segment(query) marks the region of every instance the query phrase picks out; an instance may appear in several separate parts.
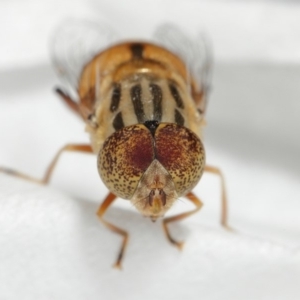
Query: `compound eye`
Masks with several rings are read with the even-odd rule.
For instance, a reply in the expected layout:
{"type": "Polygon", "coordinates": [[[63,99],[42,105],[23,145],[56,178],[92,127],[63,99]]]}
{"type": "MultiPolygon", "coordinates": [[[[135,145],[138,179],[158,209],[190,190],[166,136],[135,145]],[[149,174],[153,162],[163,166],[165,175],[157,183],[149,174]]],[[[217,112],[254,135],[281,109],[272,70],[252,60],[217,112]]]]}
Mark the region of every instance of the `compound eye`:
{"type": "Polygon", "coordinates": [[[201,178],[205,164],[205,151],[202,143],[196,134],[186,128],[176,124],[166,123],[162,123],[157,127],[155,134],[155,142],[156,158],[170,174],[174,182],[176,191],[179,196],[183,195],[192,190],[201,178]]]}
{"type": "Polygon", "coordinates": [[[102,180],[109,190],[118,196],[125,199],[130,199],[134,193],[142,176],[154,159],[154,155],[153,138],[149,130],[142,124],[136,124],[138,125],[129,126],[115,132],[106,140],[98,156],[98,171],[102,180]]]}

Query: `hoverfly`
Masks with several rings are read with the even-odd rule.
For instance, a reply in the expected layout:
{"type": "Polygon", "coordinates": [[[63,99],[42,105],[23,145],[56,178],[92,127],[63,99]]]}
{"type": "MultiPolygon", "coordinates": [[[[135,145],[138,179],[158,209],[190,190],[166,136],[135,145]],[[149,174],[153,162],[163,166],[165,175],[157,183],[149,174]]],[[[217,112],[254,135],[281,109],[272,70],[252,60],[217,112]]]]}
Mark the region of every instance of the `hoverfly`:
{"type": "Polygon", "coordinates": [[[202,132],[205,122],[206,101],[209,87],[211,60],[207,45],[203,38],[192,40],[173,25],[165,25],[157,28],[152,42],[138,41],[118,42],[113,33],[97,24],[82,22],[69,22],[55,34],[52,46],[52,55],[55,68],[69,89],[55,89],[61,98],[70,109],[84,120],[91,144],[69,144],[59,150],[47,170],[43,179],[39,180],[9,169],[1,168],[2,172],[44,184],[48,183],[59,158],[64,151],[72,151],[93,153],[97,155],[97,165],[100,177],[110,191],[99,208],[97,214],[102,222],[112,231],[122,236],[122,244],[115,265],[120,268],[128,240],[128,232],[103,219],[106,211],[117,198],[128,199],[140,213],[154,221],[164,215],[179,197],[184,197],[196,205],[194,210],[163,219],[163,228],[167,238],[173,245],[181,248],[183,243],[175,240],[171,235],[168,228],[169,223],[183,219],[197,212],[202,206],[202,201],[191,192],[200,179],[204,170],[220,176],[222,193],[221,224],[227,227],[227,209],[224,180],[219,169],[206,165],[204,147],[202,143],[202,132]]]}

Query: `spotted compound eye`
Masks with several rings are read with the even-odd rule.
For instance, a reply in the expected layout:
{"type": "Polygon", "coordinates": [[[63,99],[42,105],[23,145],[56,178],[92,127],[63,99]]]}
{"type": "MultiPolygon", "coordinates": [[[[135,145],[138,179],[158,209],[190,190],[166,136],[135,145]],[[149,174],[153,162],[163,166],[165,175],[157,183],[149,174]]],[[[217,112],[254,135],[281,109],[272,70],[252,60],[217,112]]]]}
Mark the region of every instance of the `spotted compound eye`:
{"type": "Polygon", "coordinates": [[[130,199],[134,193],[142,176],[154,159],[154,153],[153,138],[149,130],[142,124],[136,124],[138,125],[129,126],[117,131],[106,140],[98,156],[98,170],[101,178],[109,190],[118,196],[125,199],[130,199]]]}
{"type": "Polygon", "coordinates": [[[176,191],[179,196],[183,195],[192,190],[201,178],[205,164],[205,151],[202,143],[198,137],[190,130],[177,124],[167,123],[162,123],[157,128],[155,132],[155,147],[156,159],[161,163],[171,176],[175,186],[176,191]]]}
{"type": "MultiPolygon", "coordinates": [[[[151,177],[146,171],[154,160],[158,161],[170,176],[170,178],[173,182],[177,195],[181,196],[192,190],[201,178],[205,164],[205,153],[204,148],[199,138],[190,130],[177,124],[165,123],[161,123],[155,128],[148,128],[144,125],[140,124],[129,126],[117,131],[106,140],[98,156],[98,170],[101,177],[108,189],[118,196],[125,199],[131,199],[135,192],[144,174],[151,177]]],[[[147,178],[143,178],[143,182],[148,182],[147,178]]],[[[162,174],[156,174],[157,179],[162,174]]],[[[153,182],[146,185],[152,186],[153,182]]],[[[145,197],[151,192],[146,192],[145,197]]]]}

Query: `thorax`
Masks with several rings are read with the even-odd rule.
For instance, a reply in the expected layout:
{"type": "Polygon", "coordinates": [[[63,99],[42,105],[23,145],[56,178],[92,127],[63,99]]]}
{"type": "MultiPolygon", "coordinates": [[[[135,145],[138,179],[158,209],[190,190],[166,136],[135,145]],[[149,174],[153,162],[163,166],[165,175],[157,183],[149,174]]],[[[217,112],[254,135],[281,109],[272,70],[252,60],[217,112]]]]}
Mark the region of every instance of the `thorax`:
{"type": "Polygon", "coordinates": [[[81,106],[86,110],[87,130],[90,134],[93,150],[98,153],[105,139],[116,131],[128,126],[153,120],[163,123],[175,123],[190,129],[201,138],[201,126],[204,122],[201,113],[197,110],[195,101],[192,97],[193,82],[189,77],[184,65],[179,58],[166,50],[155,45],[139,43],[127,43],[118,45],[104,52],[96,57],[86,67],[83,72],[79,88],[79,93],[81,97],[81,106]]]}

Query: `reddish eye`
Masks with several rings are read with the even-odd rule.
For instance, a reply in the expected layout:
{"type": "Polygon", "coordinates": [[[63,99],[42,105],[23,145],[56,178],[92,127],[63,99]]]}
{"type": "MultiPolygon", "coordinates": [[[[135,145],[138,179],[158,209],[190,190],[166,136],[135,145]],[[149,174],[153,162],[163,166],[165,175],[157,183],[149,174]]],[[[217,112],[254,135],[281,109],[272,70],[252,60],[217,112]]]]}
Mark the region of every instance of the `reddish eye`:
{"type": "Polygon", "coordinates": [[[142,176],[152,162],[154,158],[153,138],[149,130],[142,124],[129,126],[117,131],[106,140],[98,156],[98,171],[103,181],[110,190],[118,196],[126,199],[130,199],[134,192],[142,176]]]}
{"type": "Polygon", "coordinates": [[[191,190],[198,182],[202,175],[205,162],[205,153],[204,148],[199,138],[190,130],[176,124],[160,124],[155,133],[155,142],[156,158],[165,168],[171,176],[174,182],[177,192],[179,196],[184,194],[191,190]]]}

